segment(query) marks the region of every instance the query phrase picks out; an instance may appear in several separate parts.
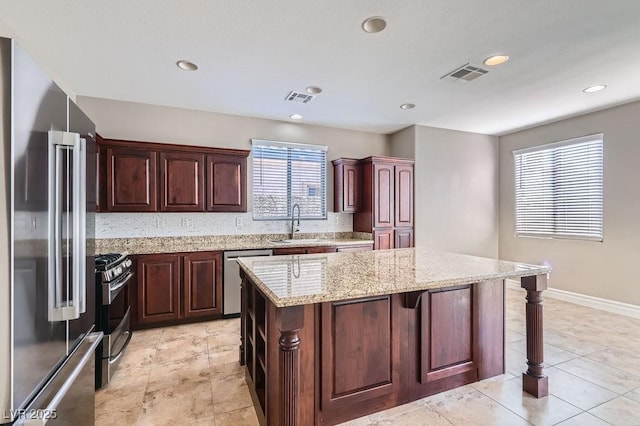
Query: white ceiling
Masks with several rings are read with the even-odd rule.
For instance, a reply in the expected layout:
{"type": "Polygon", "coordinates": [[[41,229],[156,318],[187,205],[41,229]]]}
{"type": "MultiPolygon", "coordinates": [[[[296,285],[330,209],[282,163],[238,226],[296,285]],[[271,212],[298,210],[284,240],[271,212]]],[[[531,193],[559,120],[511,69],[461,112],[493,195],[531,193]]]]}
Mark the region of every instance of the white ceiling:
{"type": "Polygon", "coordinates": [[[306,123],[387,133],[415,124],[490,134],[501,134],[552,120],[640,99],[640,0],[294,0],[158,0],[152,1],[100,0],[0,0],[0,18],[45,66],[79,95],[283,120],[295,112],[302,114],[306,123]],[[441,76],[466,63],[482,66],[483,58],[503,52],[512,58],[476,81],[461,85],[440,80],[441,76]],[[289,90],[303,90],[311,84],[325,89],[310,104],[302,105],[283,101],[289,90]],[[384,16],[388,27],[379,34],[364,34],[359,25],[369,16],[384,16]],[[201,66],[197,72],[180,71],[174,62],[186,58],[201,66]],[[586,95],[581,89],[598,83],[609,87],[601,92],[586,95]],[[406,111],[398,108],[404,102],[416,103],[416,109],[406,111]]]}

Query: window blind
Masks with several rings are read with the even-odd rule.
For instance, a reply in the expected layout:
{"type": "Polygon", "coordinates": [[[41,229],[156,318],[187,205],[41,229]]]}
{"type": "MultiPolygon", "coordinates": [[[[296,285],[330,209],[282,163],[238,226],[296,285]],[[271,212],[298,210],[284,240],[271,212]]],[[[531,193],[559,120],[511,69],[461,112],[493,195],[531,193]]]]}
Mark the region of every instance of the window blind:
{"type": "Polygon", "coordinates": [[[546,145],[514,151],[515,170],[516,224],[516,236],[533,236],[557,238],[582,239],[603,241],[603,134],[596,134],[546,145]]]}
{"type": "Polygon", "coordinates": [[[300,208],[300,217],[308,219],[326,219],[326,171],[327,147],[323,146],[291,143],[252,139],[253,173],[253,219],[290,219],[293,206],[297,204],[300,208]]]}

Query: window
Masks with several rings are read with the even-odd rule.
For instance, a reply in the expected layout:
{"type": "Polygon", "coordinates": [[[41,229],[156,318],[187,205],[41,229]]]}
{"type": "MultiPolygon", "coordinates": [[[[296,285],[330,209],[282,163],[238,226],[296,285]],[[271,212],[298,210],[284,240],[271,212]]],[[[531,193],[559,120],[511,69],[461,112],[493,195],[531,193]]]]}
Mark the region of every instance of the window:
{"type": "Polygon", "coordinates": [[[516,236],[532,236],[558,238],[583,239],[602,241],[603,237],[603,134],[596,134],[546,145],[514,151],[515,167],[516,225],[516,236]]]}
{"type": "Polygon", "coordinates": [[[252,139],[253,169],[253,219],[263,219],[267,220],[291,218],[292,207],[296,204],[300,206],[300,217],[308,219],[326,219],[327,215],[326,202],[326,161],[327,147],[323,146],[289,143],[252,139]]]}

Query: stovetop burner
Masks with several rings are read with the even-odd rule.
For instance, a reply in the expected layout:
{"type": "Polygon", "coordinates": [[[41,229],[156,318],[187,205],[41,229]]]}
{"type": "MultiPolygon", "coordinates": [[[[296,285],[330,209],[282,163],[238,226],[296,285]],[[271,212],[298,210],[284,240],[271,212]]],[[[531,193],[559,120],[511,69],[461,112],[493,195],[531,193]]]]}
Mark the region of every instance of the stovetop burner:
{"type": "Polygon", "coordinates": [[[95,260],[96,266],[106,266],[117,261],[123,255],[116,253],[109,253],[107,254],[101,254],[96,256],[95,260]]]}
{"type": "Polygon", "coordinates": [[[119,276],[128,273],[133,262],[128,258],[128,254],[125,252],[123,253],[109,253],[96,255],[95,260],[95,269],[100,278],[99,283],[110,282],[119,276]]]}

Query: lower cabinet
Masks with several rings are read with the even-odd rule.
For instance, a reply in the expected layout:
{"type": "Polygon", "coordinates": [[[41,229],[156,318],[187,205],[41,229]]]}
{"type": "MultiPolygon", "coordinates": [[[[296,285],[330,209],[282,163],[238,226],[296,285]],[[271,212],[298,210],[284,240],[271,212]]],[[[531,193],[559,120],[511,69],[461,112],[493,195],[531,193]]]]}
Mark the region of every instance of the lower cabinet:
{"type": "Polygon", "coordinates": [[[391,249],[395,248],[394,239],[394,229],[377,229],[373,231],[374,249],[377,250],[391,249]]]}
{"type": "Polygon", "coordinates": [[[409,248],[414,247],[414,241],[413,232],[414,234],[413,228],[395,228],[395,244],[394,248],[409,248]]]}
{"type": "Polygon", "coordinates": [[[389,404],[399,389],[400,381],[398,304],[392,302],[400,295],[383,295],[375,297],[324,303],[320,307],[320,366],[319,364],[321,394],[320,399],[323,420],[333,423],[333,417],[339,418],[346,413],[356,410],[363,406],[384,406],[389,404]]]}
{"type": "Polygon", "coordinates": [[[165,325],[169,323],[188,322],[193,319],[214,319],[222,317],[222,252],[196,252],[180,254],[154,254],[137,256],[137,326],[165,325]]]}

